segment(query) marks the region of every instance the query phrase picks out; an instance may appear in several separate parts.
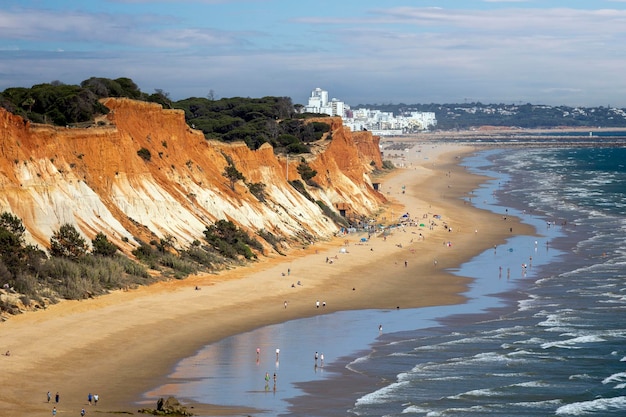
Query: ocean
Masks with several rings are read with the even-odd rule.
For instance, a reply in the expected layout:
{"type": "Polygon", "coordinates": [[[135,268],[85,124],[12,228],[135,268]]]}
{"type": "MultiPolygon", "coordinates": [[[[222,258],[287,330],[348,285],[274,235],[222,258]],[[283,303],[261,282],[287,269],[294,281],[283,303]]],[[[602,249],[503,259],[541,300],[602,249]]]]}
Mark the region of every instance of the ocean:
{"type": "Polygon", "coordinates": [[[513,235],[505,244],[490,249],[451,272],[474,279],[466,294],[468,302],[456,305],[413,309],[371,310],[339,312],[260,328],[207,346],[192,357],[182,360],[170,376],[168,383],[146,393],[146,400],[166,395],[197,402],[257,408],[260,415],[281,416],[551,416],[626,416],[626,203],[626,148],[616,147],[542,148],[482,149],[461,162],[469,170],[493,178],[467,197],[467,202],[505,216],[514,215],[535,226],[538,236],[513,235]],[[314,362],[314,352],[325,354],[324,364],[314,362]],[[280,358],[274,353],[280,347],[280,358]]]}

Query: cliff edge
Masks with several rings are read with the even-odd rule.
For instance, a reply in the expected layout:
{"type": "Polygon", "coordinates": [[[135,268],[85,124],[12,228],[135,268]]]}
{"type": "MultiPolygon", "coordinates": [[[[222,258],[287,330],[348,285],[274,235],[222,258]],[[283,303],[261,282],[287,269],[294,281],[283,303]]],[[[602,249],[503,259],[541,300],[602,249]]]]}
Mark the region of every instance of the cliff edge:
{"type": "Polygon", "coordinates": [[[384,196],[374,189],[369,174],[373,169],[383,167],[377,138],[368,132],[353,133],[342,125],[340,117],[315,119],[332,125],[330,133],[313,146],[315,152],[305,156],[308,164],[318,173],[313,179],[317,186],[306,186],[306,190],[315,202],[308,199],[288,182],[300,178],[297,168],[301,156],[279,157],[267,143],[255,152],[242,143],[230,144],[206,140],[202,132],[191,129],[185,122],[183,111],[163,109],[160,105],[126,99],[103,99],[110,112],[92,128],[68,128],[33,124],[0,108],[0,212],[10,212],[21,219],[26,229],[27,241],[48,249],[51,235],[64,223],[73,224],[89,241],[100,231],[127,254],[138,245],[137,238],[147,242],[155,238],[171,237],[182,248],[201,238],[206,227],[220,219],[228,219],[251,234],[263,230],[293,242],[301,243],[326,238],[337,231],[337,225],[324,215],[317,201],[350,218],[368,217],[385,202],[384,196]],[[231,161],[247,180],[231,184],[222,174],[231,161]],[[265,184],[265,201],[260,201],[247,187],[252,183],[265,184]]]}

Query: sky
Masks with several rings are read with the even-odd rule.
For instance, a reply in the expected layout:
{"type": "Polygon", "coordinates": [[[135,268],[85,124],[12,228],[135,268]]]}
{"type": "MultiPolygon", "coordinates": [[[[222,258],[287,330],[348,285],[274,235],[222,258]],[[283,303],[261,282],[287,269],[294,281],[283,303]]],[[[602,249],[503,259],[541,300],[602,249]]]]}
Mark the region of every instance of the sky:
{"type": "Polygon", "coordinates": [[[73,85],[91,77],[130,77],[145,94],[160,89],[176,100],[192,97],[242,97],[287,96],[296,104],[307,104],[311,91],[318,87],[347,104],[487,103],[626,107],[626,0],[215,0],[2,0],[0,15],[0,90],[58,81],[73,85]]]}

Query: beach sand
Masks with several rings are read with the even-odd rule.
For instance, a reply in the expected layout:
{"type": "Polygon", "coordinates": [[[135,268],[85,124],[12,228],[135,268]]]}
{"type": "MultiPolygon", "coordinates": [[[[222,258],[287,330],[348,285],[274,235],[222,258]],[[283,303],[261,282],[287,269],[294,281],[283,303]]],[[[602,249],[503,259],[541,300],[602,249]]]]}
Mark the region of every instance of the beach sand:
{"type": "MultiPolygon", "coordinates": [[[[470,174],[459,163],[461,156],[474,150],[469,147],[425,142],[418,143],[401,157],[404,166],[381,179],[381,191],[392,201],[378,219],[390,222],[407,212],[419,223],[427,225],[397,228],[385,238],[381,234],[361,243],[362,234],[350,234],[304,248],[293,249],[287,256],[278,256],[215,275],[206,275],[160,283],[130,291],[119,291],[90,300],[62,302],[45,310],[16,316],[0,325],[0,350],[11,350],[11,356],[0,357],[1,366],[0,415],[50,415],[56,391],[60,393],[59,415],[78,413],[87,403],[88,392],[99,394],[98,414],[104,416],[136,411],[142,394],[162,382],[180,359],[191,356],[207,344],[263,326],[320,314],[314,305],[317,299],[327,303],[324,313],[345,310],[405,308],[460,303],[468,280],[445,272],[445,268],[454,268],[487,249],[502,243],[514,233],[533,234],[532,228],[511,217],[504,220],[502,216],[474,208],[463,200],[486,179],[470,174]],[[427,226],[435,214],[440,216],[432,230],[427,226]],[[51,404],[45,400],[48,390],[53,394],[51,404]],[[342,246],[349,253],[340,253],[342,246]]],[[[194,404],[194,413],[205,415],[248,415],[254,412],[243,408],[194,404]]]]}

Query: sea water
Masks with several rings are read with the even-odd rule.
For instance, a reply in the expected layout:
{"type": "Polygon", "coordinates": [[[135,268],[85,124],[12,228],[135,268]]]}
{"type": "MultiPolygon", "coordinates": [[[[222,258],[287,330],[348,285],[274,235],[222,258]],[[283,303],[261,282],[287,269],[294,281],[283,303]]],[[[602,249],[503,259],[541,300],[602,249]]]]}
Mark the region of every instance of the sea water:
{"type": "MultiPolygon", "coordinates": [[[[505,202],[524,218],[539,218],[544,222],[537,230],[550,238],[546,245],[537,244],[537,251],[554,250],[559,253],[547,263],[533,267],[532,276],[523,278],[512,292],[502,294],[502,299],[511,308],[500,309],[497,314],[486,314],[446,321],[445,325],[406,333],[401,341],[378,345],[375,353],[350,365],[355,372],[375,372],[395,382],[359,398],[350,413],[361,416],[405,415],[428,416],[570,416],[587,415],[620,416],[626,414],[626,209],[626,148],[593,148],[545,149],[544,148],[483,152],[465,163],[502,179],[494,193],[499,203],[505,202]],[[388,368],[397,370],[395,376],[385,372],[388,368]],[[559,234],[550,236],[557,229],[559,234]]],[[[461,268],[476,271],[472,262],[461,268]]],[[[479,206],[485,200],[475,199],[479,206]]]]}
{"type": "Polygon", "coordinates": [[[269,326],[212,344],[193,357],[182,361],[170,378],[172,383],[151,392],[149,396],[170,393],[199,402],[256,407],[268,415],[319,416],[492,416],[568,416],[589,415],[620,416],[626,414],[626,192],[626,148],[535,148],[481,151],[462,162],[470,170],[493,178],[467,197],[468,202],[506,216],[516,215],[537,228],[538,236],[513,236],[504,244],[487,251],[451,272],[474,279],[467,292],[468,302],[459,305],[411,309],[372,310],[343,312],[269,326]],[[313,351],[324,352],[327,366],[314,366],[313,351]],[[278,382],[263,383],[265,372],[278,375],[278,382]],[[259,345],[263,352],[256,359],[253,350],[259,345]],[[363,391],[363,377],[372,383],[363,391]],[[279,361],[274,357],[277,346],[281,348],[279,361]]]}

